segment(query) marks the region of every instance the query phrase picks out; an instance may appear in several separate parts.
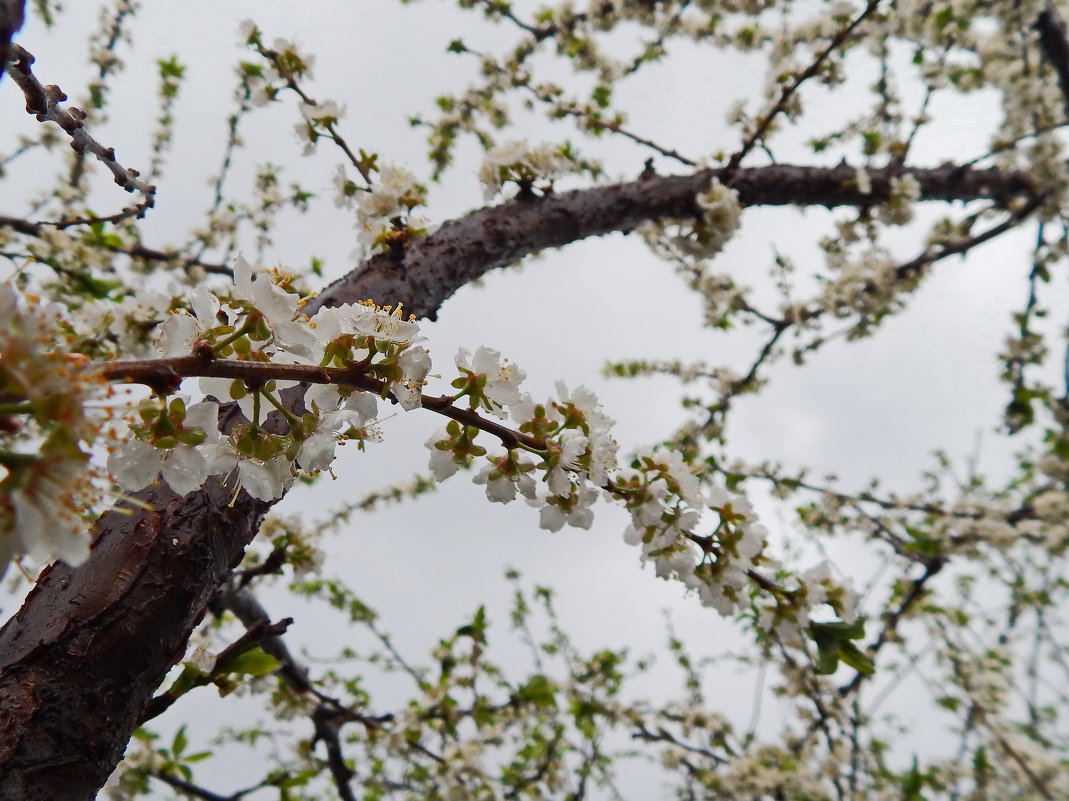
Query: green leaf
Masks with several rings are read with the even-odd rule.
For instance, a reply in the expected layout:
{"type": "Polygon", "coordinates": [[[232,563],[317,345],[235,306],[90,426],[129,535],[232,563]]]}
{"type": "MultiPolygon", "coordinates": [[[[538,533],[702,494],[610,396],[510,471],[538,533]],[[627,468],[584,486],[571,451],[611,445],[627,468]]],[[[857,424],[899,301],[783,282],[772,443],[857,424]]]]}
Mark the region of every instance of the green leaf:
{"type": "Polygon", "coordinates": [[[829,675],[835,673],[838,666],[838,655],[837,650],[821,647],[818,643],[818,652],[815,669],[818,674],[823,675],[829,675]]]}
{"type": "Polygon", "coordinates": [[[852,640],[858,640],[864,638],[864,620],[860,618],[852,623],[841,621],[826,623],[811,623],[808,630],[818,649],[815,669],[818,674],[827,675],[834,673],[840,661],[861,673],[869,675],[875,671],[875,666],[871,659],[853,644],[852,640]]]}
{"type": "Polygon", "coordinates": [[[925,776],[918,769],[918,765],[916,757],[914,757],[910,771],[903,776],[901,780],[904,801],[924,801],[924,797],[921,791],[924,785],[925,776]]]}
{"type": "Polygon", "coordinates": [[[471,623],[458,628],[456,632],[457,636],[466,636],[483,645],[487,644],[485,634],[488,624],[485,613],[485,606],[480,606],[477,611],[471,623]]]}
{"type": "Polygon", "coordinates": [[[181,756],[188,742],[185,732],[187,727],[183,724],[176,732],[174,736],[171,748],[171,753],[176,759],[181,756]]]}
{"type": "Polygon", "coordinates": [[[177,698],[187,693],[196,687],[203,686],[207,683],[207,679],[206,675],[190,663],[186,662],[183,666],[183,670],[175,680],[171,687],[167,690],[167,694],[172,697],[177,698]]]}
{"type": "Polygon", "coordinates": [[[555,685],[544,675],[538,674],[533,676],[523,685],[517,689],[516,696],[518,700],[532,704],[537,707],[550,708],[556,708],[555,685]]]}
{"type": "Polygon", "coordinates": [[[256,677],[266,675],[279,667],[280,663],[276,658],[264,652],[258,645],[232,658],[224,665],[218,667],[217,672],[221,674],[232,674],[256,677]]]}
{"type": "Polygon", "coordinates": [[[847,643],[839,648],[839,660],[863,674],[868,675],[872,675],[875,671],[875,665],[871,658],[866,655],[852,643],[847,643]]]}

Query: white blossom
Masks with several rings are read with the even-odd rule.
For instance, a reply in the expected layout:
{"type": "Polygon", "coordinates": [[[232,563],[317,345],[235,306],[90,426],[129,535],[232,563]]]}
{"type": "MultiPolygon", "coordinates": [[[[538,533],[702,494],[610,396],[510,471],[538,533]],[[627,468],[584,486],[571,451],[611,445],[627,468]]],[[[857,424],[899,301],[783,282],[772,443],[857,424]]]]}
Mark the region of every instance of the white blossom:
{"type": "Polygon", "coordinates": [[[437,443],[449,440],[449,434],[444,426],[435,432],[424,444],[431,452],[429,463],[429,468],[436,481],[442,482],[457,472],[463,463],[456,460],[452,450],[438,448],[437,443]]]}
{"type": "Polygon", "coordinates": [[[107,459],[108,470],[114,480],[126,491],[137,491],[151,484],[161,475],[168,485],[179,495],[185,495],[201,487],[208,476],[232,469],[236,458],[233,452],[223,445],[223,438],[218,429],[218,405],[209,401],[203,401],[187,407],[182,426],[184,430],[198,429],[204,432],[206,439],[196,446],[179,443],[170,448],[161,448],[135,438],[114,446],[107,459]]]}
{"type": "Polygon", "coordinates": [[[415,346],[402,352],[398,360],[398,365],[403,373],[402,380],[391,382],[390,389],[391,393],[405,411],[410,411],[421,406],[422,389],[431,366],[431,362],[428,352],[421,346],[415,346]]]}
{"type": "Polygon", "coordinates": [[[526,397],[520,393],[519,388],[527,374],[515,364],[501,359],[501,354],[496,350],[483,346],[476,350],[474,356],[465,348],[460,348],[455,359],[456,366],[462,370],[486,376],[486,384],[482,391],[493,406],[487,411],[501,419],[508,417],[508,409],[526,397]]]}
{"type": "Polygon", "coordinates": [[[294,476],[290,461],[282,453],[267,461],[251,458],[241,459],[237,465],[240,486],[253,497],[266,502],[281,497],[292,484],[294,476]]]}
{"type": "Polygon", "coordinates": [[[489,201],[502,187],[505,183],[514,182],[528,185],[537,181],[551,180],[565,173],[570,168],[570,161],[553,145],[529,146],[521,141],[511,141],[486,153],[478,174],[479,180],[483,187],[485,201],[489,201]]]}

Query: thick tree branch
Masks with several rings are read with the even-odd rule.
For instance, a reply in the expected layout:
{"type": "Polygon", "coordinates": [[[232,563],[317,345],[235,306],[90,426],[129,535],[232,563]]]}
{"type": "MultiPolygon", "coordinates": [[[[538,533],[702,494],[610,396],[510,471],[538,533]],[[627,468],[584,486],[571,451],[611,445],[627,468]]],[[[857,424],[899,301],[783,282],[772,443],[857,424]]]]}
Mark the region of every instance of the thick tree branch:
{"type": "Polygon", "coordinates": [[[118,508],[99,518],[92,557],[76,570],[59,563],[44,572],[21,609],[0,631],[0,798],[22,801],[91,800],[121,756],[151,694],[183,652],[213,593],[240,561],[268,506],[242,493],[231,506],[232,490],[210,481],[202,490],[180,499],[162,485],[136,494],[146,508],[118,508]]]}
{"type": "MultiPolygon", "coordinates": [[[[183,653],[189,636],[212,597],[241,559],[269,505],[210,480],[204,488],[180,499],[162,486],[136,493],[144,508],[114,509],[96,522],[96,540],[88,561],[76,570],[59,564],[44,573],[16,616],[0,630],[0,799],[82,801],[92,798],[117,763],[155,688],[183,653]]],[[[720,171],[708,170],[684,177],[646,176],[630,183],[515,200],[444,224],[435,234],[410,243],[402,253],[376,257],[331,286],[306,310],[371,297],[382,303],[402,302],[419,317],[433,317],[445,299],[468,281],[534,252],[614,231],[628,232],[645,221],[695,216],[694,199],[720,171]]],[[[888,198],[891,179],[904,170],[872,171],[870,194],[858,190],[855,169],[844,166],[829,169],[775,166],[740,170],[730,180],[745,205],[875,205],[888,198]]],[[[944,167],[911,171],[927,200],[964,201],[986,198],[1004,202],[1033,194],[1027,174],[944,167]]],[[[228,406],[220,417],[223,425],[232,423],[237,410],[228,406]]]]}
{"type": "Polygon", "coordinates": [[[11,43],[14,35],[22,26],[24,19],[25,0],[0,0],[0,80],[2,80],[5,65],[12,55],[11,43]]]}
{"type": "MultiPolygon", "coordinates": [[[[359,269],[332,284],[306,309],[310,315],[317,308],[370,298],[381,304],[403,302],[408,311],[434,320],[440,305],[460,287],[492,270],[539,251],[614,232],[629,232],[645,221],[695,217],[695,197],[707,189],[712,179],[725,177],[726,169],[708,169],[686,176],[647,175],[629,183],[516,199],[443,224],[434,234],[412,242],[403,254],[387,253],[372,258],[359,269]]],[[[829,168],[776,165],[738,170],[730,180],[744,206],[875,206],[888,199],[893,178],[909,173],[919,182],[923,201],[964,201],[990,198],[1002,202],[1033,194],[1031,179],[1025,172],[949,167],[908,170],[893,168],[870,171],[871,193],[859,189],[856,169],[845,165],[829,168]]]]}
{"type": "Polygon", "coordinates": [[[1069,37],[1064,20],[1052,3],[1040,13],[1034,26],[1038,33],[1040,49],[1057,76],[1067,116],[1069,116],[1069,37]]]}

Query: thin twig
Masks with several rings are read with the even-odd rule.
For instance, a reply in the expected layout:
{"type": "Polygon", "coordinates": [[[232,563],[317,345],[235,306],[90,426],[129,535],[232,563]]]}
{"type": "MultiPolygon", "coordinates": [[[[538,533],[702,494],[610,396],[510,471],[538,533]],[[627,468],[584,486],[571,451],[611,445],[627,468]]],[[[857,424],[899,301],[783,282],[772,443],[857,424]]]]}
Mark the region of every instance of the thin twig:
{"type": "Polygon", "coordinates": [[[745,157],[762,138],[774,120],[786,107],[791,98],[806,81],[818,74],[824,63],[834,51],[843,45],[857,27],[869,16],[873,13],[881,0],[869,0],[865,8],[845,27],[834,36],[828,45],[803,72],[795,76],[789,85],[784,88],[774,106],[764,115],[756,128],[744,141],[742,145],[731,157],[725,169],[728,178],[730,179],[745,157]]]}
{"type": "Polygon", "coordinates": [[[26,111],[35,115],[39,122],[50,121],[60,126],[71,138],[71,147],[79,154],[90,152],[110,170],[116,183],[128,192],[141,192],[142,201],[124,209],[119,213],[105,218],[92,217],[67,219],[46,224],[61,228],[96,222],[115,222],[131,218],[142,219],[155,202],[156,187],[139,180],[137,170],[123,167],[116,158],[114,148],[105,147],[87,132],[84,125],[86,113],[74,106],[65,109],[60,104],[68,98],[57,85],[42,85],[33,73],[31,67],[35,60],[34,56],[19,45],[14,45],[15,58],[6,66],[6,70],[22,91],[26,101],[26,111]]]}

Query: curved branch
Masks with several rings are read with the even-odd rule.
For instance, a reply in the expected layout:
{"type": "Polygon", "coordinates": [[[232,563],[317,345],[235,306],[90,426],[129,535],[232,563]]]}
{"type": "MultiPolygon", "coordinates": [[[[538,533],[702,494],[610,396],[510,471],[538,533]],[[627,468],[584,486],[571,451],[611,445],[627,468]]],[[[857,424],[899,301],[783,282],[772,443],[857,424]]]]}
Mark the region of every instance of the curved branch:
{"type": "Polygon", "coordinates": [[[462,286],[488,272],[539,251],[614,232],[630,232],[644,222],[696,217],[695,197],[706,190],[713,179],[730,180],[743,206],[875,206],[889,199],[892,179],[911,174],[920,185],[922,201],[968,201],[988,198],[1004,203],[1018,197],[1034,197],[1033,182],[1026,172],[963,168],[951,165],[926,169],[887,168],[870,171],[871,191],[863,192],[858,185],[856,169],[844,164],[831,168],[782,165],[739,169],[732,176],[727,169],[708,169],[684,176],[644,175],[633,182],[515,199],[445,223],[434,233],[410,243],[404,252],[380,254],[330,286],[304,310],[311,315],[317,308],[371,298],[381,305],[403,302],[407,311],[434,320],[442,303],[462,286]]]}

